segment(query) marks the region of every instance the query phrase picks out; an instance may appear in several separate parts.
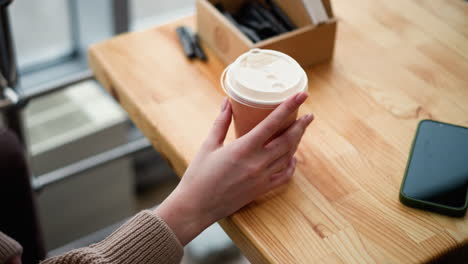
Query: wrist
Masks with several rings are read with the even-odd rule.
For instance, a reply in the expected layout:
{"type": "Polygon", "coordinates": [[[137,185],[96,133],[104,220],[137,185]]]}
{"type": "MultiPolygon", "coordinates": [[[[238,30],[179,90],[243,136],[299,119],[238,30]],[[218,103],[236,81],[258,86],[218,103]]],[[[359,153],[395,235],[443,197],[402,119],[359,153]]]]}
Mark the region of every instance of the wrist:
{"type": "Polygon", "coordinates": [[[214,222],[206,216],[209,215],[203,213],[201,207],[197,204],[195,199],[186,195],[178,186],[162,204],[155,209],[155,214],[162,218],[172,230],[179,240],[183,247],[193,239],[206,228],[214,222]]]}

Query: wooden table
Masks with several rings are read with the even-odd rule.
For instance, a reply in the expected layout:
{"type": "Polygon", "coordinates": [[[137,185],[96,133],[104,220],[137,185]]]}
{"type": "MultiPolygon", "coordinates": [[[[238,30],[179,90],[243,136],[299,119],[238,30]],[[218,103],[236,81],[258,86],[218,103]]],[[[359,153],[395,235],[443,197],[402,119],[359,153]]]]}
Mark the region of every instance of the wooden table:
{"type": "MultiPolygon", "coordinates": [[[[460,244],[468,238],[468,217],[457,219],[405,207],[397,199],[411,143],[419,120],[428,118],[468,126],[468,4],[460,0],[422,0],[418,1],[398,0],[387,1],[365,0],[359,2],[336,0],[333,5],[339,21],[335,54],[332,61],[308,69],[310,98],[301,113],[315,112],[316,119],[301,143],[298,153],[299,165],[293,180],[288,186],[253,203],[220,224],[253,263],[417,263],[428,259],[460,244]]],[[[97,78],[126,110],[131,118],[151,141],[156,149],[166,157],[179,175],[183,173],[205,137],[219,109],[224,95],[219,86],[219,78],[224,66],[210,51],[208,63],[186,61],[173,28],[180,24],[194,24],[194,18],[186,18],[177,22],[145,31],[126,34],[95,45],[90,50],[90,61],[97,78]]]]}

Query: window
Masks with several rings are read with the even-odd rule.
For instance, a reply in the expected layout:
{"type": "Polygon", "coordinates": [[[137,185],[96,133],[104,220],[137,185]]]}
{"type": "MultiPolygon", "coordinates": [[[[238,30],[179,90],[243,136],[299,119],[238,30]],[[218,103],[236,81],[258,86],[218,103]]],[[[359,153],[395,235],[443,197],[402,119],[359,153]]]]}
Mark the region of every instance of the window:
{"type": "MultiPolygon", "coordinates": [[[[128,121],[126,114],[100,87],[93,78],[86,61],[87,48],[90,44],[127,30],[154,26],[194,13],[196,0],[15,0],[9,8],[10,18],[19,70],[19,89],[21,96],[31,101],[22,112],[30,163],[33,174],[32,183],[33,188],[42,192],[36,198],[46,245],[49,250],[129,216],[134,213],[134,185],[140,190],[151,188],[138,203],[140,208],[146,208],[159,202],[177,183],[173,173],[160,156],[154,153],[149,142],[128,121]],[[63,217],[63,212],[69,208],[77,209],[67,213],[68,217],[63,217]]],[[[210,243],[219,247],[220,239],[210,243]]],[[[21,122],[20,118],[14,112],[14,120],[21,122]]],[[[23,131],[17,127],[17,133],[22,135],[23,131]]],[[[213,238],[213,230],[208,237],[213,238]]],[[[230,240],[224,236],[223,241],[230,240]]]]}
{"type": "MultiPolygon", "coordinates": [[[[27,143],[31,144],[28,149],[34,160],[38,147],[45,139],[49,140],[53,127],[57,126],[65,128],[71,125],[90,123],[84,119],[77,119],[80,123],[68,123],[72,118],[62,117],[63,111],[58,111],[64,98],[63,94],[80,94],[83,90],[83,85],[78,85],[84,80],[92,79],[92,74],[87,65],[87,49],[90,44],[109,38],[118,33],[131,29],[140,29],[144,27],[150,27],[195,13],[195,0],[79,0],[49,0],[45,1],[25,0],[15,0],[9,8],[10,19],[18,65],[20,82],[18,87],[23,96],[32,101],[24,113],[26,131],[18,131],[18,133],[27,134],[27,143]],[[46,112],[55,114],[54,125],[39,126],[38,124],[52,115],[39,115],[37,110],[38,106],[46,112]],[[70,92],[56,92],[74,85],[70,92]],[[42,98],[34,102],[38,98],[42,98]]],[[[33,177],[42,185],[46,185],[54,181],[38,180],[49,172],[50,168],[40,171],[36,170],[33,177]]],[[[129,149],[141,139],[141,135],[135,138],[131,138],[129,149]]],[[[98,82],[88,82],[89,86],[99,87],[98,82]]],[[[141,144],[142,148],[150,147],[148,143],[141,144]]],[[[131,135],[135,129],[131,128],[131,135]]]]}
{"type": "Polygon", "coordinates": [[[71,54],[73,50],[73,46],[70,21],[68,1],[64,0],[49,0],[45,1],[29,0],[18,0],[13,2],[10,8],[10,17],[14,40],[16,48],[17,59],[20,70],[26,70],[38,65],[57,60],[71,54]]]}
{"type": "Polygon", "coordinates": [[[157,1],[147,0],[130,0],[131,16],[131,29],[139,29],[146,28],[163,23],[185,16],[195,13],[195,0],[161,0],[157,1]]]}

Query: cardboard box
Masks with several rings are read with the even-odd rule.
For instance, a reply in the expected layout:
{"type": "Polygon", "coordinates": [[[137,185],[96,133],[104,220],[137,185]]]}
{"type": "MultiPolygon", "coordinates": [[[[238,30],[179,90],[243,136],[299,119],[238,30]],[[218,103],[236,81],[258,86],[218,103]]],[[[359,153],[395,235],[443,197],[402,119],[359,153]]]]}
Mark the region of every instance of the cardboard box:
{"type": "Polygon", "coordinates": [[[215,8],[213,4],[222,3],[228,12],[235,12],[242,6],[244,2],[252,0],[197,0],[197,26],[199,35],[203,43],[207,45],[227,64],[231,63],[241,54],[253,48],[273,49],[287,54],[294,58],[304,67],[305,67],[331,59],[333,54],[336,28],[336,22],[329,0],[323,0],[324,5],[330,18],[328,22],[314,26],[301,0],[276,0],[276,2],[296,25],[298,28],[292,31],[255,43],[250,40],[229,21],[215,8]]]}

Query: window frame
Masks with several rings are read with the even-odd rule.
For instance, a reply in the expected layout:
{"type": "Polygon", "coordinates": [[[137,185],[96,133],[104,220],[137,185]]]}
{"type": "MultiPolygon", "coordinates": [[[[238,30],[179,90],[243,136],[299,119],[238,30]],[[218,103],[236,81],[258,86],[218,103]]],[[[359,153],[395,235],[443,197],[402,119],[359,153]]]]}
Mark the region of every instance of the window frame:
{"type": "Polygon", "coordinates": [[[87,80],[92,78],[92,74],[88,67],[87,54],[87,49],[90,44],[106,39],[118,34],[128,31],[130,21],[129,17],[130,13],[128,0],[102,0],[98,1],[88,0],[63,0],[68,2],[70,17],[71,35],[73,46],[71,53],[19,69],[19,77],[20,81],[17,89],[26,100],[36,98],[64,88],[80,81],[87,80]]]}
{"type": "MultiPolygon", "coordinates": [[[[128,0],[102,0],[98,1],[88,0],[64,0],[69,2],[71,33],[73,48],[71,52],[55,58],[19,69],[18,76],[19,82],[14,88],[21,97],[21,100],[26,102],[66,88],[80,82],[94,78],[92,73],[88,66],[87,49],[91,44],[128,31],[130,27],[130,13],[128,0]]],[[[31,183],[34,190],[39,191],[48,186],[93,168],[123,157],[136,154],[141,151],[152,148],[150,143],[145,137],[139,137],[120,146],[42,175],[31,175],[31,183]]],[[[8,116],[14,117],[17,122],[22,123],[21,108],[20,107],[8,116]]],[[[21,138],[23,133],[19,128],[17,132],[21,138]]],[[[3,122],[3,116],[0,114],[0,122],[3,122]]]]}

